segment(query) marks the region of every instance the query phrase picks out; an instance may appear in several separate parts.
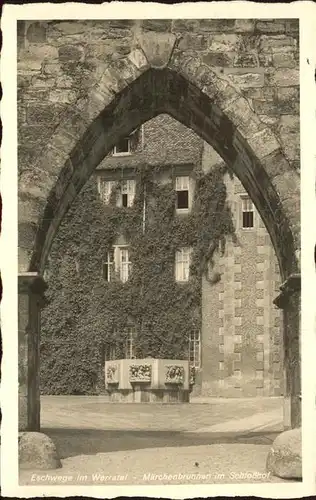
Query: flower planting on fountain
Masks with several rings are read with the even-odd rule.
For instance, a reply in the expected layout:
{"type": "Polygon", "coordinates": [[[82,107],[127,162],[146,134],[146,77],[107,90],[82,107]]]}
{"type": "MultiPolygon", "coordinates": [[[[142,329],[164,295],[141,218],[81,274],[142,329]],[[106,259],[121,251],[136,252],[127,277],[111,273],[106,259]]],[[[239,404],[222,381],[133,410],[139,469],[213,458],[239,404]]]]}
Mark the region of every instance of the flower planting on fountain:
{"type": "Polygon", "coordinates": [[[184,368],[181,366],[173,365],[170,365],[166,366],[166,383],[182,384],[184,381],[184,368]]]}
{"type": "Polygon", "coordinates": [[[139,365],[131,365],[129,369],[129,378],[130,382],[150,382],[151,380],[151,365],[147,364],[141,364],[139,365]]]}
{"type": "Polygon", "coordinates": [[[118,383],[118,367],[116,364],[112,364],[108,366],[107,369],[106,373],[107,383],[111,384],[112,383],[118,383]]]}

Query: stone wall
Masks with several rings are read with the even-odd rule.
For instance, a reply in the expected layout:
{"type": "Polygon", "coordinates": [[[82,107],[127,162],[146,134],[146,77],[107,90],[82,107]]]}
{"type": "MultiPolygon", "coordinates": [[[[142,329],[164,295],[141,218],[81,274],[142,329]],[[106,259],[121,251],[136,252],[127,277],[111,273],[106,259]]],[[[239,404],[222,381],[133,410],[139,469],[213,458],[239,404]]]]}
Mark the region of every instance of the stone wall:
{"type": "Polygon", "coordinates": [[[281,319],[280,311],[273,304],[273,298],[277,295],[280,284],[279,268],[269,235],[258,213],[255,213],[255,228],[243,229],[240,223],[241,194],[246,194],[244,188],[235,177],[232,181],[227,174],[225,182],[227,187],[228,201],[232,210],[236,230],[237,242],[233,242],[231,238],[227,241],[224,256],[217,256],[215,269],[221,274],[221,281],[212,285],[204,278],[202,285],[202,369],[199,375],[200,385],[194,391],[207,397],[211,395],[233,397],[264,396],[274,396],[283,394],[281,319]]]}
{"type": "Polygon", "coordinates": [[[40,146],[44,146],[64,111],[79,100],[86,97],[90,88],[112,62],[116,63],[118,73],[121,59],[130,53],[133,47],[138,47],[140,34],[154,31],[172,33],[177,38],[173,58],[178,59],[185,53],[198,63],[203,62],[220,74],[222,79],[238,89],[246,98],[251,107],[264,123],[270,125],[275,132],[287,158],[298,168],[299,162],[299,136],[297,132],[299,123],[299,77],[298,22],[294,20],[233,20],[226,20],[100,21],[50,21],[44,22],[18,21],[18,43],[19,157],[20,172],[28,168],[37,154],[40,146]]]}
{"type": "Polygon", "coordinates": [[[297,20],[175,20],[50,21],[18,21],[18,88],[19,238],[19,270],[43,268],[50,246],[62,218],[80,189],[108,151],[114,136],[151,118],[159,107],[187,124],[208,140],[215,136],[221,155],[226,152],[235,172],[248,186],[272,235],[282,267],[283,277],[297,267],[293,249],[289,258],[282,254],[280,239],[289,247],[296,249],[300,246],[299,209],[299,180],[297,172],[299,164],[298,103],[299,68],[298,53],[299,28],[297,20]],[[253,176],[258,176],[257,168],[262,168],[272,186],[257,186],[253,176]],[[127,93],[115,112],[115,98],[125,89],[127,93]],[[95,120],[109,104],[110,108],[104,123],[95,120]],[[216,104],[219,110],[207,109],[206,102],[216,104]],[[105,134],[107,138],[103,143],[95,138],[105,134]],[[268,212],[265,207],[278,207],[282,207],[280,213],[273,208],[268,212]],[[167,72],[159,74],[160,68],[168,68],[167,72]],[[201,111],[208,114],[207,119],[201,115],[201,111]]]}

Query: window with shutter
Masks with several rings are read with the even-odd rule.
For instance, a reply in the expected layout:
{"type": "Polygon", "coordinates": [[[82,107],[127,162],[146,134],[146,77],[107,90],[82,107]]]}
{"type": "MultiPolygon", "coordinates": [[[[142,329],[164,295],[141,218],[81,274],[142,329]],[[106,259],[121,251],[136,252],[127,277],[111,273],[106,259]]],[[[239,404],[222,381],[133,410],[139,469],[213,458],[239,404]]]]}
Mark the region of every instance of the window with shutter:
{"type": "Polygon", "coordinates": [[[133,205],[134,201],[136,185],[136,183],[134,179],[129,179],[131,180],[122,180],[120,186],[120,188],[117,199],[117,206],[122,207],[130,207],[133,205]]]}
{"type": "Polygon", "coordinates": [[[100,178],[98,184],[100,197],[104,204],[108,205],[110,201],[110,197],[112,192],[112,190],[114,183],[115,182],[107,180],[100,178]]]}

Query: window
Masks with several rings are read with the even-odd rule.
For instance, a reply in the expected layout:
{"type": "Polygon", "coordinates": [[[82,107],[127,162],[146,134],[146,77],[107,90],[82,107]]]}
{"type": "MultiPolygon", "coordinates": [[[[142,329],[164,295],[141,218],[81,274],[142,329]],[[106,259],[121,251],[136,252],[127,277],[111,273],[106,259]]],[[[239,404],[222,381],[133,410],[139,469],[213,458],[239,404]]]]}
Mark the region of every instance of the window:
{"type": "Polygon", "coordinates": [[[131,264],[129,260],[129,255],[128,246],[122,247],[115,247],[107,253],[106,260],[103,264],[103,276],[105,280],[109,282],[114,280],[116,274],[120,280],[124,283],[128,280],[130,272],[131,264]]]}
{"type": "Polygon", "coordinates": [[[124,355],[125,359],[134,359],[136,358],[135,349],[135,328],[133,327],[127,327],[125,330],[126,337],[125,344],[125,351],[124,355]]]}
{"type": "Polygon", "coordinates": [[[106,260],[103,265],[103,276],[105,280],[110,282],[112,280],[114,273],[115,270],[114,265],[114,249],[112,249],[108,252],[107,253],[106,260]]]}
{"type": "Polygon", "coordinates": [[[189,208],[189,177],[187,176],[183,176],[179,177],[176,177],[176,209],[179,210],[188,210],[189,208]]]}
{"type": "Polygon", "coordinates": [[[136,183],[135,179],[121,180],[119,183],[113,180],[106,180],[99,177],[98,184],[98,188],[101,200],[107,205],[110,203],[110,199],[113,188],[116,185],[118,185],[116,204],[119,207],[131,207],[133,204],[135,196],[136,183]]]}
{"type": "Polygon", "coordinates": [[[242,200],[242,228],[253,228],[254,226],[254,207],[252,202],[250,198],[248,197],[243,197],[242,200]]]}
{"type": "Polygon", "coordinates": [[[133,205],[135,194],[135,189],[136,183],[134,179],[129,179],[131,180],[122,180],[120,185],[120,189],[118,195],[117,202],[117,206],[122,207],[130,207],[133,205]]]}
{"type": "Polygon", "coordinates": [[[123,329],[123,337],[120,336],[118,330],[114,330],[115,338],[123,339],[116,343],[110,343],[106,344],[105,354],[106,360],[127,359],[136,359],[135,341],[135,337],[136,333],[134,326],[130,326],[123,329]]]}
{"type": "Polygon", "coordinates": [[[104,180],[106,179],[99,178],[98,187],[100,195],[101,200],[107,205],[109,204],[110,200],[110,198],[113,186],[115,184],[114,181],[104,180]]]}
{"type": "Polygon", "coordinates": [[[129,253],[128,248],[119,248],[119,273],[120,279],[122,282],[126,282],[128,280],[130,268],[129,253]]]}
{"type": "Polygon", "coordinates": [[[119,353],[116,345],[114,344],[108,344],[106,345],[105,356],[107,361],[118,359],[119,355],[119,353]]]}
{"type": "Polygon", "coordinates": [[[189,341],[189,358],[190,366],[194,366],[195,368],[199,369],[201,365],[201,343],[200,332],[199,330],[195,330],[190,334],[189,341]]]}
{"type": "Polygon", "coordinates": [[[130,137],[126,137],[122,139],[121,139],[115,147],[114,145],[113,154],[114,156],[125,155],[127,155],[131,153],[131,141],[130,137]]]}
{"type": "Polygon", "coordinates": [[[175,273],[176,277],[176,281],[188,281],[189,277],[190,257],[191,249],[189,248],[182,248],[176,252],[175,273]]]}

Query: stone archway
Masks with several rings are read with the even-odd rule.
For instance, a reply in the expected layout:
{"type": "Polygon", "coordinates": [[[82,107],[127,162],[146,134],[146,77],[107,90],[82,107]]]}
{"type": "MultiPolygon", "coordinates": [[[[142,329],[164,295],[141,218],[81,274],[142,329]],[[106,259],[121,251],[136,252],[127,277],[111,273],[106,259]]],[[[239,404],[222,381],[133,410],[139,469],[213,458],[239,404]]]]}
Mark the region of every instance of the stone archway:
{"type": "Polygon", "coordinates": [[[283,280],[290,280],[294,287],[284,286],[280,307],[286,308],[284,337],[288,340],[286,351],[286,396],[290,402],[288,425],[297,426],[300,420],[299,398],[300,394],[300,372],[298,348],[299,319],[298,315],[299,305],[298,282],[293,278],[299,271],[298,254],[300,246],[299,213],[299,184],[297,175],[285,157],[275,134],[257,116],[241,93],[205,64],[198,63],[192,56],[174,51],[175,39],[173,34],[163,33],[153,39],[142,35],[139,48],[133,49],[127,57],[107,68],[91,89],[88,100],[78,100],[61,120],[41,155],[36,160],[30,172],[21,173],[19,189],[19,267],[21,274],[19,290],[20,295],[20,357],[21,361],[20,380],[21,399],[27,405],[20,404],[20,426],[35,431],[39,425],[38,362],[35,354],[38,347],[39,328],[37,318],[39,314],[38,298],[42,293],[39,275],[43,270],[53,240],[63,216],[95,168],[120,138],[157,114],[167,113],[195,131],[199,136],[212,145],[240,180],[252,198],[268,230],[277,255],[283,280]],[[25,281],[31,281],[32,285],[25,287],[25,281]],[[21,301],[27,294],[28,300],[21,301]]]}

